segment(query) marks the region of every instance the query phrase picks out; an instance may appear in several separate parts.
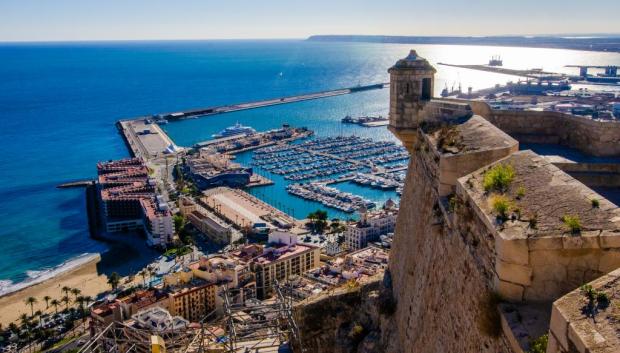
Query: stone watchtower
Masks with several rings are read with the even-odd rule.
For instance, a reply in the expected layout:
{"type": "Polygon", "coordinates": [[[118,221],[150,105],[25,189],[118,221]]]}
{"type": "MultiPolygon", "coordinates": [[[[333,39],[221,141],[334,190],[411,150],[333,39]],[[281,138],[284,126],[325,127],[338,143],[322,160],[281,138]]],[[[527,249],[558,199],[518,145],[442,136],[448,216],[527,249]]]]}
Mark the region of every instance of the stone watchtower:
{"type": "Polygon", "coordinates": [[[427,60],[417,55],[416,50],[411,50],[408,56],[397,61],[398,62],[387,71],[390,73],[390,97],[389,128],[403,143],[409,150],[413,142],[416,130],[423,119],[421,112],[425,106],[433,98],[434,76],[436,70],[427,60]]]}

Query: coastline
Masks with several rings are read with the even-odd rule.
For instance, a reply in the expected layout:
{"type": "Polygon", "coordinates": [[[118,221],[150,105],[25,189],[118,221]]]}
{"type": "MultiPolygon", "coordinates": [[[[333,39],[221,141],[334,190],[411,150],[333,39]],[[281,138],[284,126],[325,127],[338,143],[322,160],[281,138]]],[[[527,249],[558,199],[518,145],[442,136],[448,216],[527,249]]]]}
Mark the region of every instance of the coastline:
{"type": "Polygon", "coordinates": [[[55,309],[51,306],[48,307],[43,299],[46,295],[58,300],[64,295],[61,290],[65,285],[71,288],[77,288],[81,290],[81,295],[95,297],[100,293],[111,288],[109,287],[106,274],[99,274],[97,267],[101,260],[101,254],[85,254],[49,271],[49,274],[38,277],[34,280],[17,283],[12,291],[0,294],[0,323],[5,326],[19,319],[22,314],[30,315],[31,311],[29,306],[24,302],[27,297],[35,297],[38,301],[34,306],[34,311],[39,310],[45,313],[53,313],[55,309]]]}
{"type": "Polygon", "coordinates": [[[30,273],[37,273],[36,277],[31,277],[23,281],[15,283],[8,281],[6,285],[0,287],[0,298],[22,291],[27,288],[53,279],[58,276],[60,276],[77,269],[80,267],[85,266],[90,262],[95,260],[100,261],[101,257],[99,253],[85,253],[64,262],[57,266],[50,269],[27,271],[30,273]]]}

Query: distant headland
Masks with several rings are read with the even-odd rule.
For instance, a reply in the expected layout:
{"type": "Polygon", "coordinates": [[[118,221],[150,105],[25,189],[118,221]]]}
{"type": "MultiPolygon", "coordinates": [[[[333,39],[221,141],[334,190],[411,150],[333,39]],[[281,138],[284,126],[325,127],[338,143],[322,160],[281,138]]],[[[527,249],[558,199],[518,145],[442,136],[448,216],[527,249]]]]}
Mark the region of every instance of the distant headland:
{"type": "Polygon", "coordinates": [[[620,52],[620,34],[600,34],[602,35],[558,36],[446,36],[397,36],[375,35],[313,35],[306,39],[310,41],[335,42],[358,42],[381,43],[422,44],[467,45],[504,46],[518,47],[551,48],[595,51],[620,52]]]}

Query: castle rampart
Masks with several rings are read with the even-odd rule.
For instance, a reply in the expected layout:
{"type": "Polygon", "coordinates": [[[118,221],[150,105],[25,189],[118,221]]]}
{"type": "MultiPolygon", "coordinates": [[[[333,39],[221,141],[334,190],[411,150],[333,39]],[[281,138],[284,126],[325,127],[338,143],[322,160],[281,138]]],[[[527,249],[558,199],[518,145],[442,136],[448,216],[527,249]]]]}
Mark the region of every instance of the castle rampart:
{"type": "MultiPolygon", "coordinates": [[[[584,284],[620,267],[620,211],[618,207],[557,167],[547,159],[531,151],[518,151],[518,141],[557,144],[575,148],[594,156],[620,156],[620,124],[603,122],[551,112],[493,111],[485,103],[426,99],[415,99],[415,109],[391,109],[389,129],[410,149],[411,157],[390,262],[394,296],[398,304],[394,319],[399,338],[406,352],[485,352],[520,351],[529,344],[522,332],[516,333],[504,317],[503,333],[492,330],[501,326],[500,316],[496,317],[497,300],[514,304],[508,311],[538,312],[548,319],[551,303],[584,284]],[[487,173],[498,166],[509,170],[510,178],[495,190],[487,185],[487,173]]],[[[401,91],[408,80],[417,81],[414,71],[399,77],[400,67],[428,67],[415,53],[404,59],[416,61],[405,65],[400,60],[389,72],[400,84],[391,89],[391,104],[406,107],[408,96],[401,91]]],[[[592,172],[585,165],[564,165],[573,173],[592,172]]],[[[601,174],[616,172],[615,166],[599,166],[601,174]]]]}

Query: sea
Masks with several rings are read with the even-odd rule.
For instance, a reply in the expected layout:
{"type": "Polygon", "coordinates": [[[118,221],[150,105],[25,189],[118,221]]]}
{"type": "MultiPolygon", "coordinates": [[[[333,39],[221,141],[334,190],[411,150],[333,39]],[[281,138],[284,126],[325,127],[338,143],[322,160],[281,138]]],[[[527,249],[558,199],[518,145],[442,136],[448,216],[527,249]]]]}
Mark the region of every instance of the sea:
{"type": "MultiPolygon", "coordinates": [[[[91,255],[106,251],[106,245],[89,238],[83,189],[57,189],[57,185],[69,181],[93,178],[96,174],[95,164],[100,161],[129,157],[128,152],[114,124],[118,119],[218,105],[229,104],[388,81],[387,69],[399,58],[406,56],[413,45],[361,43],[329,43],[300,40],[230,41],[157,41],[42,43],[0,43],[0,205],[0,294],[37,282],[81,263],[91,255]]],[[[388,89],[383,89],[296,103],[262,108],[171,123],[163,127],[178,146],[190,146],[237,122],[261,131],[278,127],[285,123],[314,129],[317,136],[358,135],[379,140],[395,140],[385,127],[369,128],[341,124],[340,119],[347,115],[388,115],[388,89]]],[[[455,64],[485,64],[492,55],[501,55],[508,68],[541,68],[548,71],[577,73],[564,65],[620,65],[620,54],[566,50],[471,46],[415,45],[415,50],[438,68],[435,87],[437,96],[444,87],[483,88],[517,79],[513,77],[436,65],[440,62],[455,64]]],[[[299,218],[321,206],[287,195],[283,188],[269,187],[251,192],[273,205],[284,206],[299,218]]],[[[397,195],[347,184],[342,189],[382,202],[397,195]]],[[[239,155],[239,162],[250,163],[252,154],[239,155]]]]}

